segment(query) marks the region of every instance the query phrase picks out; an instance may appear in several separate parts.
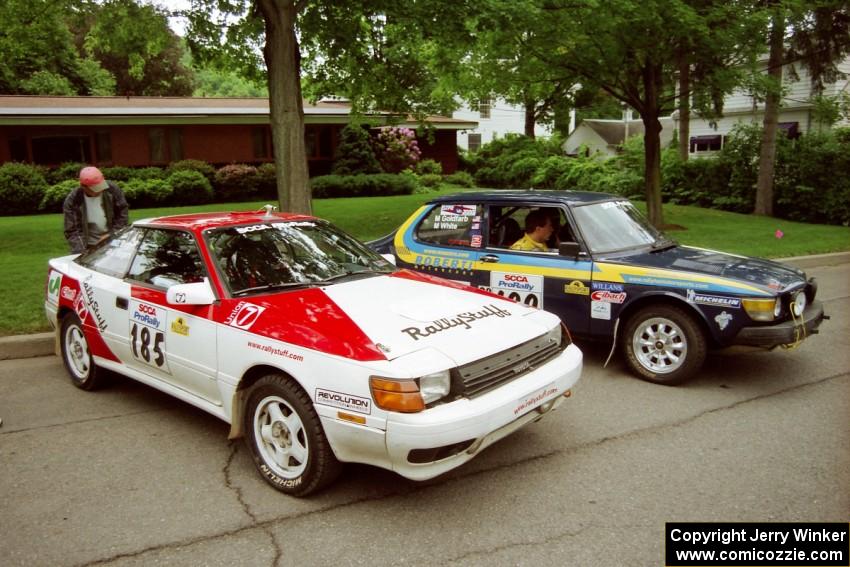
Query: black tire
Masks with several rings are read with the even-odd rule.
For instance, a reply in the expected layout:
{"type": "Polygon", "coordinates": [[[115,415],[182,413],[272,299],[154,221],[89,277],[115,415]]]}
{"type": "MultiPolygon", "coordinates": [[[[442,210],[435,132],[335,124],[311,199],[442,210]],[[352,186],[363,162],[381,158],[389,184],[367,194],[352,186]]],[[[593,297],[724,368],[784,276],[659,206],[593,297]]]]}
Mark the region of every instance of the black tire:
{"type": "Polygon", "coordinates": [[[91,391],[102,387],[106,382],[106,375],[105,370],[100,368],[95,364],[89,349],[81,321],[76,314],[70,313],[62,319],[60,340],[63,363],[73,384],[82,390],[91,391]]]}
{"type": "Polygon", "coordinates": [[[703,365],[707,349],[707,342],[703,331],[694,317],[678,307],[667,305],[652,305],[639,310],[629,318],[622,336],[621,343],[625,358],[632,372],[642,379],[654,383],[666,385],[675,385],[680,384],[692,377],[703,365]]]}
{"type": "Polygon", "coordinates": [[[325,436],[318,416],[308,395],[292,380],[280,374],[271,374],[263,377],[255,384],[247,400],[244,415],[244,427],[248,448],[260,473],[270,485],[280,491],[293,496],[305,496],[322,488],[334,480],[341,470],[341,465],[335,457],[325,436]]]}

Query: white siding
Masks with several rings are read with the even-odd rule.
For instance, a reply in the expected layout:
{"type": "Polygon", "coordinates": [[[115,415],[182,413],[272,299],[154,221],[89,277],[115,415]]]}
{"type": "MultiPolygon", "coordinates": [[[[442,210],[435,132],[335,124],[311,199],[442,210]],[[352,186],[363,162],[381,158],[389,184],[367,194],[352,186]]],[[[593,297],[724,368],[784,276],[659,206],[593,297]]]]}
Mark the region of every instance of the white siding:
{"type": "Polygon", "coordinates": [[[606,156],[612,156],[616,155],[615,150],[608,145],[594,130],[581,123],[570,135],[562,146],[566,154],[577,154],[581,146],[585,146],[590,150],[591,154],[600,153],[606,156]]]}
{"type": "MultiPolygon", "coordinates": [[[[499,99],[494,99],[491,103],[490,118],[482,118],[476,105],[474,110],[465,104],[451,116],[456,119],[478,121],[478,127],[473,130],[462,130],[458,132],[458,146],[468,150],[468,133],[480,133],[482,146],[497,137],[503,137],[509,133],[524,134],[525,113],[523,108],[510,105],[499,99]]],[[[535,136],[546,137],[552,134],[551,128],[536,124],[535,129],[535,136]]]]}

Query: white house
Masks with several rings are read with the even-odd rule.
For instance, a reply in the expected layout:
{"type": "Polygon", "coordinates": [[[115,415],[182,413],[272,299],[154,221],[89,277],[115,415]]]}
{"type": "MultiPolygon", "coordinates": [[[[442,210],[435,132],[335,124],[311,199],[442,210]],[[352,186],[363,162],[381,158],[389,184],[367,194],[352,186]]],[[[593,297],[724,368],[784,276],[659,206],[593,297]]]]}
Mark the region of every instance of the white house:
{"type": "MultiPolygon", "coordinates": [[[[692,156],[704,156],[711,155],[722,148],[728,135],[737,123],[763,123],[764,103],[755,99],[750,93],[739,88],[724,99],[723,118],[711,121],[692,115],[690,121],[690,152],[692,156]]],[[[800,66],[796,66],[797,80],[792,79],[789,67],[783,68],[783,81],[785,90],[782,96],[779,117],[779,126],[792,138],[820,127],[813,117],[812,89],[811,78],[806,69],[800,66]]],[[[825,86],[823,94],[827,96],[835,96],[842,92],[849,93],[847,75],[836,82],[825,86]]],[[[839,66],[839,70],[846,74],[850,73],[850,58],[846,58],[839,66]]],[[[846,115],[839,124],[844,125],[850,124],[846,115]]],[[[673,116],[677,129],[679,123],[677,111],[673,116]]]]}
{"type": "MultiPolygon", "coordinates": [[[[461,108],[453,113],[452,118],[467,121],[478,121],[478,126],[473,129],[459,131],[457,136],[458,146],[473,152],[486,143],[510,133],[524,134],[525,112],[523,107],[511,105],[501,99],[483,99],[476,105],[471,106],[465,103],[461,108]]],[[[537,124],[535,128],[535,136],[549,136],[553,133],[550,127],[537,124]]]]}
{"type": "MultiPolygon", "coordinates": [[[[576,155],[585,151],[590,155],[598,155],[605,158],[612,157],[618,153],[619,146],[623,144],[625,140],[634,136],[644,136],[644,124],[641,120],[587,119],[583,119],[567,138],[562,147],[567,155],[576,155]]],[[[668,117],[664,117],[660,119],[662,127],[661,136],[661,146],[665,147],[673,140],[674,121],[668,117]]]]}

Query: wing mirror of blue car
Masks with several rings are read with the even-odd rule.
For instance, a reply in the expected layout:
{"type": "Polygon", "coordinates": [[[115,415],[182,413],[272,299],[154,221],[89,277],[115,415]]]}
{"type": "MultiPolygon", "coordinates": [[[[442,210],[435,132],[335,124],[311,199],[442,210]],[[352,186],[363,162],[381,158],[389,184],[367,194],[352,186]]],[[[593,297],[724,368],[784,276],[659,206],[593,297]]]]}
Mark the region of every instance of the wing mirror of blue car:
{"type": "Polygon", "coordinates": [[[203,282],[190,283],[174,285],[168,288],[166,296],[167,302],[174,305],[209,305],[215,302],[216,298],[212,290],[208,279],[204,278],[203,282]]]}
{"type": "Polygon", "coordinates": [[[381,256],[393,265],[395,266],[396,264],[396,259],[394,254],[381,254],[381,256]]]}
{"type": "Polygon", "coordinates": [[[574,242],[560,242],[558,249],[559,255],[574,258],[578,258],[581,251],[580,243],[574,242]]]}

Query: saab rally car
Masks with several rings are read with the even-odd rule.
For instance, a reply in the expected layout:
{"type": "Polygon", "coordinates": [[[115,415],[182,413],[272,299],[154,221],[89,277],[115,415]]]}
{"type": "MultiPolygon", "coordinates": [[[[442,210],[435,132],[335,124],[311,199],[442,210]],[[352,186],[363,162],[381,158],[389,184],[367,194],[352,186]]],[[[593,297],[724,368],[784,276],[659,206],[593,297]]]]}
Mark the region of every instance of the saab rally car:
{"type": "Polygon", "coordinates": [[[47,317],[56,329],[62,358],[74,384],[86,391],[102,385],[105,369],[136,379],[202,409],[231,424],[231,438],[243,435],[260,472],[269,483],[288,494],[304,495],[330,482],[340,469],[339,460],[385,467],[411,479],[428,479],[461,465],[491,444],[560,405],[580,376],[583,357],[556,316],[491,294],[396,267],[329,223],[312,217],[267,213],[214,213],[141,220],[85,254],[50,260],[45,303],[47,317]]]}
{"type": "Polygon", "coordinates": [[[413,213],[396,232],[368,244],[381,254],[393,254],[399,266],[467,283],[558,314],[573,334],[609,340],[620,346],[631,369],[641,378],[657,383],[672,384],[683,382],[701,367],[708,348],[741,345],[771,348],[781,345],[795,345],[816,331],[825,316],[821,304],[815,300],[817,285],[800,270],[775,262],[678,245],[654,228],[628,200],[609,194],[566,191],[468,192],[436,198],[413,213]],[[525,217],[534,209],[545,210],[553,228],[547,251],[513,251],[509,247],[523,236],[525,217]]]}

